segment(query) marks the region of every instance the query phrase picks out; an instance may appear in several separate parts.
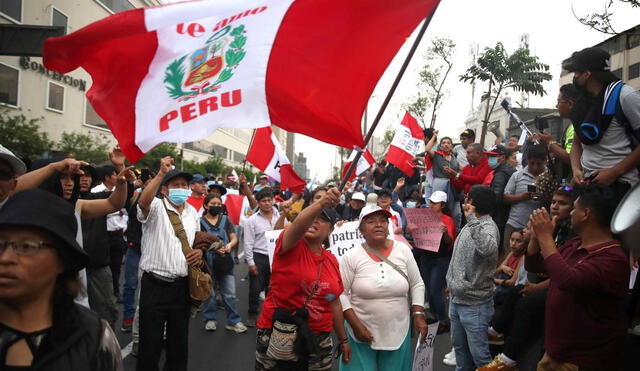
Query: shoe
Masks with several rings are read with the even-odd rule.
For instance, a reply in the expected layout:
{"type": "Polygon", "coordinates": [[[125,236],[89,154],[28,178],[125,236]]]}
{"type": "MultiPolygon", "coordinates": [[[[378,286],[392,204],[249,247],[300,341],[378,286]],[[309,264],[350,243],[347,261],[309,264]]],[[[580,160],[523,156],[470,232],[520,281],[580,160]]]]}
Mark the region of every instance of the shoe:
{"type": "Polygon", "coordinates": [[[250,318],[246,320],[244,324],[247,327],[256,327],[256,320],[254,318],[250,318]]]}
{"type": "Polygon", "coordinates": [[[132,331],[133,318],[124,318],[123,321],[121,329],[122,332],[128,333],[132,331]]]}
{"type": "Polygon", "coordinates": [[[138,353],[138,346],[139,346],[138,342],[133,342],[132,347],[130,354],[131,355],[134,357],[137,357],[138,353]]]}
{"type": "Polygon", "coordinates": [[[233,258],[235,264],[239,264],[239,260],[237,256],[233,258]]]}
{"type": "Polygon", "coordinates": [[[477,369],[475,370],[478,371],[513,371],[517,370],[517,366],[514,364],[510,366],[505,363],[501,360],[500,356],[499,355],[494,358],[492,362],[484,366],[477,369]]]}
{"type": "Polygon", "coordinates": [[[444,358],[443,360],[443,364],[447,366],[455,367],[456,365],[456,361],[455,352],[452,348],[451,352],[447,353],[444,358]]]}
{"type": "Polygon", "coordinates": [[[214,331],[217,329],[217,325],[216,321],[212,320],[208,320],[205,325],[205,330],[208,331],[214,331]]]}
{"type": "Polygon", "coordinates": [[[492,335],[494,334],[488,333],[488,343],[492,345],[504,345],[504,335],[502,334],[492,335]]]}
{"type": "Polygon", "coordinates": [[[437,332],[437,336],[438,335],[449,332],[450,330],[450,323],[440,322],[438,326],[437,332]]]}
{"type": "Polygon", "coordinates": [[[241,322],[239,322],[234,325],[226,325],[225,328],[227,330],[233,331],[238,334],[246,332],[249,329],[241,322]]]}
{"type": "Polygon", "coordinates": [[[628,333],[635,336],[640,336],[640,325],[636,325],[636,326],[628,330],[628,333]]]}

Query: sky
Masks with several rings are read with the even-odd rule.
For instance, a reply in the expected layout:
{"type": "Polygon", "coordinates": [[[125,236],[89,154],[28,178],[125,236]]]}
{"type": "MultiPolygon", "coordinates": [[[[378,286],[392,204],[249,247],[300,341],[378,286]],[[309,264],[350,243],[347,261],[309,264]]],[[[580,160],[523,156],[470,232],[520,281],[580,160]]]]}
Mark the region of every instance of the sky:
{"type": "MultiPolygon", "coordinates": [[[[448,93],[438,113],[436,127],[442,134],[457,138],[471,109],[471,88],[469,84],[460,82],[459,78],[471,64],[470,47],[477,42],[481,52],[486,47],[493,47],[500,40],[509,54],[519,47],[521,34],[529,34],[530,50],[549,66],[553,79],[543,85],[548,94],[543,97],[531,97],[529,106],[533,108],[551,108],[555,106],[562,60],[570,56],[572,52],[599,43],[610,37],[580,24],[574,17],[572,10],[578,15],[601,10],[609,0],[493,0],[485,1],[463,0],[442,0],[413,59],[391,101],[374,135],[381,137],[388,126],[398,126],[404,112],[401,106],[411,100],[418,91],[416,87],[418,72],[423,64],[422,59],[433,37],[447,37],[457,43],[453,69],[445,85],[448,93]]],[[[311,177],[322,181],[331,176],[333,166],[340,163],[335,147],[301,135],[296,135],[296,151],[305,153],[311,177]]],[[[379,82],[368,105],[370,120],[375,116],[415,37],[415,32],[398,53],[379,82]]],[[[612,7],[615,30],[620,32],[640,23],[640,9],[634,9],[624,4],[616,4],[612,7]]],[[[512,100],[519,100],[520,93],[511,93],[512,100]]],[[[483,86],[478,85],[476,92],[477,98],[483,86]]]]}

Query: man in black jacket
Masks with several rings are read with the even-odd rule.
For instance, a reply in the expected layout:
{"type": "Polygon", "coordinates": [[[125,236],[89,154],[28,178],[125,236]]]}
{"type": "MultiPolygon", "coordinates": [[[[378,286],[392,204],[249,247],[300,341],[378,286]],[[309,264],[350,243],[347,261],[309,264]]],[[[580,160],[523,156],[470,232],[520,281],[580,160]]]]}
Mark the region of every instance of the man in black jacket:
{"type": "MultiPolygon", "coordinates": [[[[503,247],[504,232],[505,226],[509,216],[510,205],[503,202],[503,198],[504,190],[511,176],[517,170],[508,164],[507,159],[512,155],[513,151],[502,145],[497,145],[488,153],[490,166],[494,169],[493,179],[490,186],[496,198],[496,204],[492,213],[492,217],[499,229],[501,241],[499,246],[503,247]]],[[[505,251],[501,247],[500,256],[504,255],[505,251]]]]}

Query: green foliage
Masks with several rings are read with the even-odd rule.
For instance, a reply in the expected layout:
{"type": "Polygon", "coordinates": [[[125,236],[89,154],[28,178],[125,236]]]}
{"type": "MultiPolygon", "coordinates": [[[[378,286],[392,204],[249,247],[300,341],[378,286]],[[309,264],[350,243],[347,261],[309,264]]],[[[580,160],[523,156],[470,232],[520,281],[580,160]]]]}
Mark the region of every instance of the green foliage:
{"type": "MultiPolygon", "coordinates": [[[[610,0],[605,2],[604,9],[598,12],[587,14],[583,16],[579,16],[573,13],[575,18],[582,24],[592,29],[605,34],[612,35],[617,35],[618,33],[612,24],[614,14],[611,9],[615,1],[616,0],[610,0]]],[[[629,5],[633,8],[640,8],[640,0],[617,0],[618,3],[624,3],[629,5]]]]}
{"type": "Polygon", "coordinates": [[[175,143],[161,143],[145,154],[145,156],[137,162],[135,164],[136,168],[147,168],[155,172],[158,170],[161,158],[168,156],[172,157],[177,165],[179,165],[180,156],[179,152],[175,143]]]}
{"type": "Polygon", "coordinates": [[[109,145],[107,141],[102,137],[76,133],[71,133],[63,132],[61,139],[56,145],[57,151],[66,157],[71,157],[94,164],[98,164],[108,160],[109,145]]]}
{"type": "Polygon", "coordinates": [[[39,123],[43,118],[27,119],[20,110],[15,111],[5,108],[0,108],[0,143],[18,156],[28,158],[37,158],[52,150],[53,142],[49,139],[47,134],[40,131],[39,123]]]}
{"type": "Polygon", "coordinates": [[[445,38],[434,38],[424,58],[425,63],[419,73],[418,94],[409,103],[405,104],[403,108],[414,116],[424,127],[427,122],[427,112],[431,107],[431,113],[430,122],[432,126],[435,122],[436,114],[441,105],[446,92],[443,90],[444,84],[453,66],[452,58],[456,45],[452,40],[445,38]]]}
{"type": "Polygon", "coordinates": [[[483,122],[480,143],[484,144],[487,126],[496,103],[502,92],[506,89],[542,96],[546,94],[542,83],[552,79],[548,65],[540,62],[538,57],[531,55],[528,48],[519,48],[510,55],[506,52],[502,43],[498,42],[494,48],[485,48],[483,54],[479,56],[475,64],[468,68],[465,74],[460,77],[460,81],[474,84],[477,80],[489,84],[484,96],[490,99],[494,97],[491,106],[487,105],[483,122]]]}
{"type": "Polygon", "coordinates": [[[396,130],[390,127],[387,127],[387,128],[384,133],[383,139],[383,143],[385,147],[388,147],[391,143],[393,140],[393,136],[394,138],[396,130]]]}

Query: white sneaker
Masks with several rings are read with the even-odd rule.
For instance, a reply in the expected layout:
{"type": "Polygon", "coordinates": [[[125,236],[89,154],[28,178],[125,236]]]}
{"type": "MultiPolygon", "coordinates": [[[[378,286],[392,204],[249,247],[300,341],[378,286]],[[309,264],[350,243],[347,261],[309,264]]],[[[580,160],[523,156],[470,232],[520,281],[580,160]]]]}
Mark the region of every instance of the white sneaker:
{"type": "Polygon", "coordinates": [[[446,354],[443,360],[443,364],[449,366],[455,367],[456,365],[456,361],[455,352],[452,348],[452,351],[446,354]]]}
{"type": "Polygon", "coordinates": [[[636,336],[640,336],[640,324],[628,330],[628,333],[636,336]]]}
{"type": "Polygon", "coordinates": [[[214,331],[217,329],[217,325],[216,321],[212,320],[208,320],[205,325],[205,330],[208,331],[214,331]]]}
{"type": "Polygon", "coordinates": [[[226,325],[225,328],[227,330],[233,331],[238,334],[246,332],[248,330],[246,326],[241,322],[239,322],[234,325],[226,325]]]}

